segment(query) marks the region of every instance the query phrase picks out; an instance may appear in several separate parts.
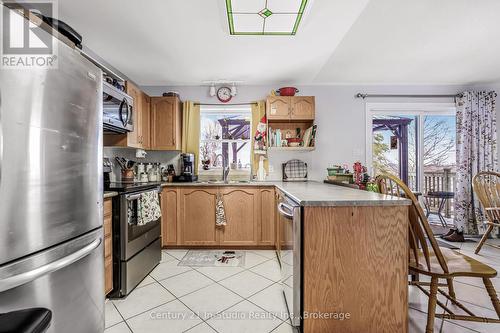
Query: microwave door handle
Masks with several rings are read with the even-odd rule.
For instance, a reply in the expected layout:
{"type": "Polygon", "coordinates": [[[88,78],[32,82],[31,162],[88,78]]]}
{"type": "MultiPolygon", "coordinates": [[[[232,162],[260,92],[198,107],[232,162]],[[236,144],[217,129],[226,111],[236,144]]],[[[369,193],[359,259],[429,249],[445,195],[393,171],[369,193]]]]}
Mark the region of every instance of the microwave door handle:
{"type": "Polygon", "coordinates": [[[282,202],[278,204],[278,211],[279,211],[281,215],[285,216],[286,218],[293,219],[293,207],[282,202]]]}
{"type": "Polygon", "coordinates": [[[7,278],[0,279],[0,293],[4,291],[12,289],[35,280],[47,274],[51,273],[68,266],[85,257],[95,250],[102,242],[101,236],[91,243],[67,256],[52,262],[29,271],[7,277],[7,278]]]}
{"type": "Polygon", "coordinates": [[[120,104],[119,115],[122,122],[123,126],[127,126],[127,124],[129,120],[129,107],[128,102],[125,97],[120,104]],[[123,110],[124,106],[126,110],[126,114],[124,119],[123,114],[123,110]]]}

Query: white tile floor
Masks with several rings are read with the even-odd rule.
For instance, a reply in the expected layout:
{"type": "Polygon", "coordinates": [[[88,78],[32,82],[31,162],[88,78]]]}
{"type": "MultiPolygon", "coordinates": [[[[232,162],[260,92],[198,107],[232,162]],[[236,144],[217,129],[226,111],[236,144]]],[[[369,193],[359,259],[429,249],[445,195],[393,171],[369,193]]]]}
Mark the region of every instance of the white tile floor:
{"type": "Polygon", "coordinates": [[[245,267],[194,267],[176,266],[188,250],[163,250],[162,261],[125,300],[106,300],[106,333],[173,333],[178,332],[201,333],[232,333],[236,332],[267,333],[292,333],[293,329],[289,324],[286,308],[279,283],[280,276],[279,265],[274,251],[255,250],[246,252],[245,267]]]}
{"type": "MultiPolygon", "coordinates": [[[[244,268],[236,267],[219,268],[211,267],[185,267],[176,265],[188,250],[164,250],[161,263],[125,300],[108,300],[106,304],[106,333],[173,333],[178,332],[201,333],[232,333],[236,332],[267,333],[293,333],[292,328],[289,324],[286,308],[279,283],[279,268],[274,251],[246,251],[246,262],[244,268]],[[248,318],[250,313],[254,318],[248,318]]],[[[454,282],[458,298],[474,312],[495,318],[495,313],[488,296],[482,286],[482,280],[467,278],[459,278],[454,282]]],[[[414,287],[410,287],[409,333],[424,332],[426,323],[427,296],[414,287]]],[[[461,321],[452,321],[436,319],[434,331],[447,333],[500,332],[500,324],[484,324],[461,321]]],[[[468,242],[456,245],[463,253],[487,263],[500,271],[500,250],[485,246],[479,256],[473,254],[476,243],[468,242]]],[[[498,292],[500,291],[500,277],[493,280],[498,292]]]]}

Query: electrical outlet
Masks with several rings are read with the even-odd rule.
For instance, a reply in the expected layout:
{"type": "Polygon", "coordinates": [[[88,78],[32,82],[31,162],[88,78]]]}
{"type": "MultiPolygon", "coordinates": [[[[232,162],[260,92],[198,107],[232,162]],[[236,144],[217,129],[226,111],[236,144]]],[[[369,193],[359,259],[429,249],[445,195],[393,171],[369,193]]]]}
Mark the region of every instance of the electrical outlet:
{"type": "Polygon", "coordinates": [[[271,165],[269,165],[269,173],[274,173],[274,167],[271,165]]]}

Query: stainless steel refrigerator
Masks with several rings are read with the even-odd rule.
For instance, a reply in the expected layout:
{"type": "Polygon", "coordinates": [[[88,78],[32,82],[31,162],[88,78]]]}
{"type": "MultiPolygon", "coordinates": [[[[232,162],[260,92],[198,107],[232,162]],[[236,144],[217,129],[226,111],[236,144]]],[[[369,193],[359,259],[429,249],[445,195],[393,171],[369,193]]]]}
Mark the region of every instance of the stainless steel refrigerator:
{"type": "Polygon", "coordinates": [[[101,70],[81,56],[80,52],[57,41],[57,69],[46,69],[0,70],[0,316],[11,311],[41,307],[52,312],[51,325],[47,332],[58,333],[83,333],[104,332],[104,281],[102,213],[102,93],[101,70]]]}

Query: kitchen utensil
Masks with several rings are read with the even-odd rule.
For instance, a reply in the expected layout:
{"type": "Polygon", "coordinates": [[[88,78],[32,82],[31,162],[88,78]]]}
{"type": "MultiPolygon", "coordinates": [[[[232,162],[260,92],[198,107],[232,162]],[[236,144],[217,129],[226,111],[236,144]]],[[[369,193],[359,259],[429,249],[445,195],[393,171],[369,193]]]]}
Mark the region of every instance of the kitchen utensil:
{"type": "Polygon", "coordinates": [[[115,157],[115,159],[118,163],[123,171],[123,169],[127,169],[126,167],[126,163],[124,158],[120,157],[115,157]]]}
{"type": "Polygon", "coordinates": [[[293,87],[283,87],[279,89],[278,88],[277,93],[281,96],[296,96],[294,95],[300,91],[297,88],[293,87]]]}

